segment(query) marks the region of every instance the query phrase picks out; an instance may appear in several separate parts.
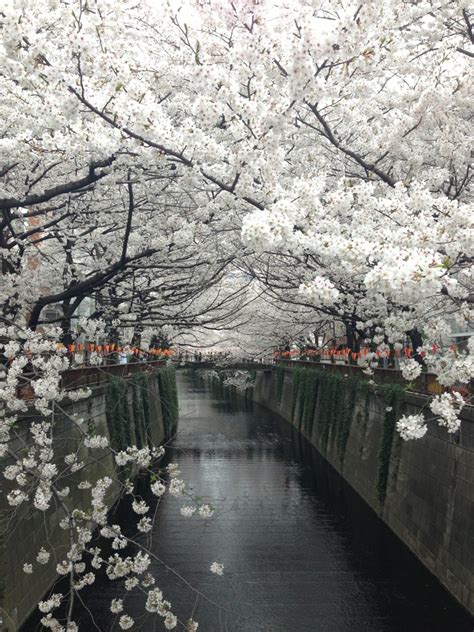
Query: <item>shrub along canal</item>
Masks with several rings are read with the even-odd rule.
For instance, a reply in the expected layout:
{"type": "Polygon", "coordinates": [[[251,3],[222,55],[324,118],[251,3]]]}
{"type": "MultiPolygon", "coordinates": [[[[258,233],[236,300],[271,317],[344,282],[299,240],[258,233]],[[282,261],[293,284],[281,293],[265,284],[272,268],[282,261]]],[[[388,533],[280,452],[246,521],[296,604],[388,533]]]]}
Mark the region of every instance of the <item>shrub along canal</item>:
{"type": "MultiPolygon", "coordinates": [[[[177,436],[169,447],[169,460],[178,463],[183,477],[195,494],[212,503],[216,510],[213,519],[183,518],[178,511],[185,501],[166,496],[159,505],[150,543],[155,553],[199,592],[190,589],[172,573],[153,562],[153,570],[161,576],[159,585],[181,619],[186,621],[193,611],[201,632],[472,632],[472,619],[307,442],[287,422],[255,404],[213,395],[202,381],[179,375],[180,422],[177,436]],[[225,564],[224,577],[213,576],[208,569],[214,560],[225,564]]],[[[119,630],[118,618],[109,612],[111,598],[124,596],[117,583],[98,579],[95,585],[81,592],[84,604],[75,616],[84,630],[96,630],[89,618],[88,610],[101,630],[119,630]]],[[[132,590],[125,598],[125,611],[135,618],[142,631],[162,630],[162,623],[143,611],[143,595],[132,590]]],[[[117,512],[117,523],[126,524],[130,514],[130,501],[125,498],[117,512]]],[[[37,628],[33,619],[22,628],[26,632],[37,628]]]]}

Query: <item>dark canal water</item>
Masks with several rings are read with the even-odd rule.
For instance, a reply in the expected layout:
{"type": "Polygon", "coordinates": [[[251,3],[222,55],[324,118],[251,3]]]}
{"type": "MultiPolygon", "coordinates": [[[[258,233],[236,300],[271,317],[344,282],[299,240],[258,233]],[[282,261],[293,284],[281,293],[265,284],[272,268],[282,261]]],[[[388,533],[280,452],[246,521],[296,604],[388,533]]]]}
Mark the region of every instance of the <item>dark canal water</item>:
{"type": "MultiPolygon", "coordinates": [[[[346,484],[286,422],[262,408],[217,399],[199,382],[180,376],[180,432],[170,448],[171,460],[179,464],[184,480],[192,482],[193,493],[209,499],[218,510],[209,522],[199,518],[185,519],[178,514],[182,501],[166,497],[159,507],[152,540],[153,551],[203,594],[209,596],[220,608],[193,592],[156,563],[154,570],[162,576],[159,585],[181,619],[187,619],[193,611],[202,632],[473,632],[472,620],[346,484]],[[213,560],[225,563],[225,576],[219,579],[208,571],[213,560]]],[[[112,582],[100,581],[81,595],[100,629],[119,630],[117,621],[109,610],[110,599],[123,595],[112,582]]],[[[143,615],[141,595],[127,592],[126,609],[146,632],[165,629],[149,615],[143,615]]],[[[83,630],[95,630],[84,607],[76,616],[83,630]]],[[[123,502],[116,519],[127,522],[129,500],[123,502]]],[[[23,632],[37,629],[31,621],[23,632]]]]}

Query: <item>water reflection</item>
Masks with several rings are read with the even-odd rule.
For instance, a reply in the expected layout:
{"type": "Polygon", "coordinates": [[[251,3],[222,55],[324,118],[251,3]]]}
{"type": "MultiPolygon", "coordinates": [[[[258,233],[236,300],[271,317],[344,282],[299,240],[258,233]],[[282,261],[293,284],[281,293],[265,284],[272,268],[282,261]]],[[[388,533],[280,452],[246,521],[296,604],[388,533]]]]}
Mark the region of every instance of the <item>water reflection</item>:
{"type": "MultiPolygon", "coordinates": [[[[180,433],[170,448],[170,460],[178,462],[184,478],[190,482],[193,492],[211,501],[218,509],[215,520],[184,520],[179,514],[180,501],[166,497],[160,505],[152,539],[152,550],[172,569],[184,577],[200,594],[188,588],[172,573],[155,561],[152,568],[160,577],[160,586],[183,621],[193,613],[200,623],[199,632],[350,632],[473,632],[471,619],[307,442],[297,434],[287,422],[257,406],[251,411],[249,403],[213,397],[200,382],[180,377],[180,433]],[[213,560],[225,563],[225,576],[217,579],[208,570],[213,560]]],[[[99,626],[107,630],[119,630],[117,622],[109,612],[110,599],[123,595],[119,586],[100,580],[81,596],[99,626]]],[[[143,615],[143,596],[134,592],[126,594],[126,609],[145,631],[163,629],[150,615],[143,615]]],[[[118,509],[116,520],[127,526],[130,511],[128,499],[118,509]]],[[[84,605],[76,613],[86,630],[94,629],[84,605]]],[[[33,619],[23,631],[36,629],[33,619]]]]}

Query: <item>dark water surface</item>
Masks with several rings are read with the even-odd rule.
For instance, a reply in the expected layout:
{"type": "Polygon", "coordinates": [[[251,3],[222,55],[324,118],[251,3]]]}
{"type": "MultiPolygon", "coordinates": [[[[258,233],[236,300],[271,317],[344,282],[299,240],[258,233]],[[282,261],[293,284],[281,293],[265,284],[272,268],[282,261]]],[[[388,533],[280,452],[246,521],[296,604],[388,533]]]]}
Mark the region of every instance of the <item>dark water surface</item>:
{"type": "MultiPolygon", "coordinates": [[[[472,620],[351,489],[285,421],[256,405],[253,410],[215,398],[199,382],[180,376],[180,432],[170,448],[171,460],[179,464],[183,478],[191,483],[193,492],[212,502],[217,514],[209,521],[182,518],[178,512],[183,501],[166,497],[159,507],[153,535],[152,550],[199,591],[224,607],[219,608],[198,596],[155,562],[153,570],[161,576],[159,585],[181,619],[187,619],[193,610],[202,632],[473,632],[472,620]],[[212,560],[226,564],[224,578],[217,577],[208,572],[212,560]]],[[[110,599],[123,595],[117,584],[100,580],[82,596],[100,628],[119,631],[117,620],[109,611],[110,599]]],[[[144,615],[141,595],[127,592],[126,609],[146,632],[165,629],[150,615],[144,615]]],[[[97,629],[88,621],[85,607],[75,616],[82,621],[81,630],[97,629]]],[[[127,522],[129,500],[123,502],[116,519],[127,522]]],[[[36,629],[32,622],[23,631],[36,629]]]]}

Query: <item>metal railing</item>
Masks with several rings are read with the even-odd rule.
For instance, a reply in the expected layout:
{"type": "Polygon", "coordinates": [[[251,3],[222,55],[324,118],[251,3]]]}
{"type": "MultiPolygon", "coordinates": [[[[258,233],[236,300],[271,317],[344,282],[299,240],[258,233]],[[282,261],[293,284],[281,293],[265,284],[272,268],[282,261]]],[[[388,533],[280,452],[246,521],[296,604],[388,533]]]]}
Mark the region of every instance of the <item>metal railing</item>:
{"type": "Polygon", "coordinates": [[[67,370],[62,374],[61,381],[61,387],[66,389],[70,388],[95,387],[105,383],[111,377],[127,378],[129,376],[138,373],[149,372],[166,365],[166,360],[158,360],[147,362],[130,362],[126,364],[117,364],[93,366],[85,366],[67,370]]]}

